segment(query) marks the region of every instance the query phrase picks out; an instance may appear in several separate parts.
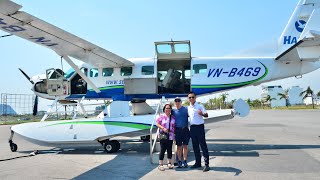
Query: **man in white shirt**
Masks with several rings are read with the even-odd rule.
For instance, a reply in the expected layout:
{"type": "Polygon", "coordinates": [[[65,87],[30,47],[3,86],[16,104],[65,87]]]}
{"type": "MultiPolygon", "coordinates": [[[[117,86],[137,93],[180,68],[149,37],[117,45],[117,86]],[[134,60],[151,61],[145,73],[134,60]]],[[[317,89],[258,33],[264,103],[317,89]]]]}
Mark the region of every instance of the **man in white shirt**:
{"type": "Polygon", "coordinates": [[[208,117],[208,114],[205,109],[203,105],[197,103],[196,100],[196,96],[194,92],[189,92],[188,97],[190,104],[188,107],[188,113],[190,120],[190,134],[192,141],[195,158],[196,162],[195,163],[191,168],[197,168],[201,167],[201,155],[199,145],[200,145],[202,150],[205,163],[205,166],[203,170],[205,172],[210,170],[209,165],[209,155],[205,137],[204,125],[204,121],[203,117],[208,117]]]}

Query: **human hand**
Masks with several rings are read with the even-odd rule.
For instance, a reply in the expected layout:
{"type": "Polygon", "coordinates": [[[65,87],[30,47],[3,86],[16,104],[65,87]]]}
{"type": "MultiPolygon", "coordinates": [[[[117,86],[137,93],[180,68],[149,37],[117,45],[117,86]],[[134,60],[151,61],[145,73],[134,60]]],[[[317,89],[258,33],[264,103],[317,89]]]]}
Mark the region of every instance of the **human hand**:
{"type": "Polygon", "coordinates": [[[165,128],[161,129],[166,133],[169,131],[165,128]]]}

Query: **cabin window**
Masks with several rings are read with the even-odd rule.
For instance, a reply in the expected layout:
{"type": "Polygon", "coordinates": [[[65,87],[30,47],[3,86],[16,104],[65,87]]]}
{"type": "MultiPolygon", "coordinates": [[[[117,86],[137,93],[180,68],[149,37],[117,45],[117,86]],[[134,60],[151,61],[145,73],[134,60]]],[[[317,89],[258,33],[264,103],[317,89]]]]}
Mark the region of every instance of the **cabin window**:
{"type": "Polygon", "coordinates": [[[121,76],[130,76],[132,73],[132,67],[122,67],[121,70],[121,76]]]}
{"type": "Polygon", "coordinates": [[[98,68],[93,68],[91,69],[90,70],[90,77],[98,77],[98,68]]]}
{"type": "Polygon", "coordinates": [[[193,66],[193,70],[194,74],[205,74],[207,71],[207,65],[205,64],[194,64],[193,66]]]}
{"type": "Polygon", "coordinates": [[[158,80],[162,81],[162,79],[163,81],[167,73],[167,71],[158,71],[158,80]]]}
{"type": "Polygon", "coordinates": [[[64,77],[67,79],[71,77],[75,72],[76,71],[72,68],[70,68],[65,74],[64,72],[64,77]]]}
{"type": "Polygon", "coordinates": [[[88,76],[88,69],[84,67],[83,67],[80,69],[82,72],[83,73],[87,76],[88,76]]]}
{"type": "Polygon", "coordinates": [[[142,66],[142,70],[141,71],[142,75],[153,75],[154,73],[154,66],[142,66]]]}
{"type": "Polygon", "coordinates": [[[112,68],[103,68],[102,71],[102,76],[106,77],[107,76],[113,76],[114,69],[112,68]]]}

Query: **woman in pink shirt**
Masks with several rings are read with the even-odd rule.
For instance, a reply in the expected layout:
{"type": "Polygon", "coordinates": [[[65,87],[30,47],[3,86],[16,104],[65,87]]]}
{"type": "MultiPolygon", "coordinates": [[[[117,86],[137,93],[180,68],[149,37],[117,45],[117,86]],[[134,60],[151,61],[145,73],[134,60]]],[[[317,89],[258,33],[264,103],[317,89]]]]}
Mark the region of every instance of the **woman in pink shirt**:
{"type": "Polygon", "coordinates": [[[161,148],[159,156],[159,169],[160,171],[164,171],[163,163],[164,155],[165,151],[167,151],[168,166],[169,169],[172,169],[173,167],[171,159],[172,157],[172,146],[174,138],[175,124],[175,120],[174,116],[171,115],[172,106],[170,104],[166,104],[163,108],[163,112],[165,112],[159,116],[156,121],[157,125],[156,123],[157,127],[161,130],[159,132],[160,134],[167,133],[169,134],[169,139],[167,140],[160,140],[160,144],[161,148]],[[169,125],[170,123],[170,127],[169,125]]]}

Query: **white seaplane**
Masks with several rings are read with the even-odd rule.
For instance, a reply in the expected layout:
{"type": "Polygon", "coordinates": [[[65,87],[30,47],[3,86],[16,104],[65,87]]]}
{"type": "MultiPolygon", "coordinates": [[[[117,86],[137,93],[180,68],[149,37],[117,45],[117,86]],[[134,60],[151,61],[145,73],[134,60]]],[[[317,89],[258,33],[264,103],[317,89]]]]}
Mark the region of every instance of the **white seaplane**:
{"type": "MultiPolygon", "coordinates": [[[[58,69],[49,69],[44,75],[29,77],[24,73],[33,85],[33,91],[38,96],[56,101],[63,100],[98,99],[113,99],[112,103],[97,118],[80,119],[57,121],[45,121],[29,123],[12,126],[9,142],[12,151],[17,151],[17,146],[12,140],[14,132],[37,144],[54,146],[73,145],[88,145],[101,143],[108,152],[115,152],[121,147],[118,141],[109,139],[119,135],[135,136],[148,134],[150,129],[154,128],[155,111],[146,103],[146,99],[172,98],[177,96],[185,97],[189,91],[193,91],[199,96],[262,83],[305,74],[320,68],[320,0],[300,0],[293,13],[278,42],[278,55],[274,57],[243,57],[239,58],[219,57],[204,58],[191,56],[190,41],[177,41],[155,42],[156,58],[144,58],[126,59],[119,56],[20,10],[21,6],[9,0],[0,0],[0,29],[6,32],[51,49],[64,59],[73,69],[66,73],[58,69]],[[74,58],[83,62],[79,68],[70,58],[74,58]],[[129,107],[129,101],[132,105],[132,113],[129,107]]],[[[239,100],[234,113],[243,116],[249,114],[248,106],[239,100]]],[[[210,110],[206,123],[214,122],[218,115],[215,110],[210,110]]]]}

